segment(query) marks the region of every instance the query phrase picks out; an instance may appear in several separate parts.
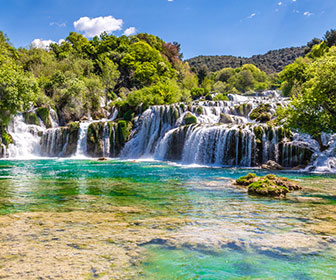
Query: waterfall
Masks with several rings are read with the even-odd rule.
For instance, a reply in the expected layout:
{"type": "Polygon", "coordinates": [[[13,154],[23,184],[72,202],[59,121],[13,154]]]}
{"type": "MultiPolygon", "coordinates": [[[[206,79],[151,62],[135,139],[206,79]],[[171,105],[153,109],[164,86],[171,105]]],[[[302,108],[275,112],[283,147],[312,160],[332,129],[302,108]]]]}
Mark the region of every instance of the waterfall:
{"type": "Polygon", "coordinates": [[[110,132],[108,123],[106,122],[104,125],[103,143],[103,157],[110,157],[110,132]]]}
{"type": "Polygon", "coordinates": [[[250,167],[252,163],[252,146],[255,145],[255,137],[251,128],[246,127],[240,128],[237,126],[229,126],[225,125],[217,126],[207,126],[197,125],[199,126],[190,127],[188,130],[182,156],[182,162],[190,164],[192,163],[201,164],[212,164],[226,166],[243,166],[250,167]]]}
{"type": "Polygon", "coordinates": [[[279,97],[277,92],[271,91],[251,96],[229,95],[229,101],[195,101],[185,104],[180,104],[153,106],[135,116],[130,134],[126,138],[124,128],[116,120],[118,116],[118,110],[113,108],[108,119],[71,123],[65,127],[60,127],[57,115],[53,109],[49,107],[49,116],[52,128],[46,129],[45,124],[38,118],[40,125],[27,125],[22,114],[15,116],[7,130],[15,142],[7,147],[0,143],[0,157],[9,157],[28,158],[41,156],[50,157],[61,157],[74,155],[78,157],[99,157],[150,158],[175,161],[190,164],[197,164],[223,166],[256,167],[263,164],[270,160],[275,161],[287,168],[296,167],[302,168],[308,165],[307,171],[336,172],[336,135],[322,134],[323,149],[321,150],[319,143],[308,135],[290,132],[281,127],[258,122],[249,118],[252,111],[260,105],[267,104],[270,109],[270,113],[275,113],[277,106],[286,106],[288,99],[279,97]]]}
{"type": "Polygon", "coordinates": [[[77,146],[75,157],[85,157],[87,154],[87,141],[88,129],[91,123],[92,122],[81,122],[79,126],[79,130],[77,146]]]}
{"type": "Polygon", "coordinates": [[[52,127],[53,128],[57,128],[59,126],[59,122],[57,114],[54,109],[52,109],[49,105],[49,116],[51,121],[52,127]]]}
{"type": "Polygon", "coordinates": [[[9,144],[7,151],[7,156],[10,158],[22,158],[27,159],[36,157],[40,156],[40,134],[43,133],[44,128],[36,125],[28,125],[24,122],[24,118],[22,114],[18,114],[20,115],[15,116],[11,122],[8,128],[9,132],[13,139],[14,144],[9,144]]]}
{"type": "Polygon", "coordinates": [[[135,132],[136,136],[131,139],[126,145],[122,152],[122,156],[130,158],[151,157],[160,141],[168,131],[177,126],[177,120],[181,114],[181,110],[176,106],[170,106],[167,105],[163,106],[154,106],[149,109],[145,111],[139,120],[139,127],[135,132]]]}

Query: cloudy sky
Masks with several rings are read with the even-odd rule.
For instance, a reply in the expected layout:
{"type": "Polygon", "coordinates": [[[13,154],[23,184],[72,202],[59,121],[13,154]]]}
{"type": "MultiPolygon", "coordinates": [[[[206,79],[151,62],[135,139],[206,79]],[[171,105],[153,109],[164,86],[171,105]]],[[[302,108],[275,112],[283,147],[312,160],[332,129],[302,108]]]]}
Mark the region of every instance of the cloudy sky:
{"type": "Polygon", "coordinates": [[[17,47],[29,47],[33,41],[34,45],[42,47],[52,41],[59,42],[67,36],[71,30],[84,34],[88,38],[99,34],[104,31],[117,36],[134,34],[138,32],[145,32],[157,35],[167,41],[176,41],[181,43],[185,58],[201,55],[225,55],[247,56],[264,53],[272,49],[303,45],[315,37],[321,38],[326,31],[332,28],[336,29],[336,7],[335,0],[195,0],[64,0],[8,0],[1,2],[0,15],[0,29],[10,37],[12,43],[17,47]]]}

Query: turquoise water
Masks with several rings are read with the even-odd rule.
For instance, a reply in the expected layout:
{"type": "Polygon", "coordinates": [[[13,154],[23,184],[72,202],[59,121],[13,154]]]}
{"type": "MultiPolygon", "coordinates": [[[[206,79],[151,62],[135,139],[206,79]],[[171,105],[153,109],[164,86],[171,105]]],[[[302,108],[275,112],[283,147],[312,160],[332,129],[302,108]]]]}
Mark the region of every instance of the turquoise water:
{"type": "MultiPolygon", "coordinates": [[[[336,243],[335,226],[336,177],[295,173],[281,173],[281,175],[300,180],[307,188],[302,192],[291,194],[286,200],[282,200],[248,196],[245,190],[233,186],[231,180],[247,174],[250,170],[179,166],[173,164],[158,162],[136,162],[118,161],[98,162],[91,160],[61,160],[0,161],[0,216],[25,212],[56,212],[113,213],[120,207],[132,207],[139,210],[121,214],[119,218],[132,224],[150,220],[144,227],[149,231],[158,227],[154,221],[165,219],[172,226],[162,227],[163,235],[157,236],[153,233],[152,240],[135,244],[145,252],[137,265],[138,278],[149,279],[336,279],[336,243]]],[[[252,171],[262,176],[268,173],[258,170],[252,171]]]]}

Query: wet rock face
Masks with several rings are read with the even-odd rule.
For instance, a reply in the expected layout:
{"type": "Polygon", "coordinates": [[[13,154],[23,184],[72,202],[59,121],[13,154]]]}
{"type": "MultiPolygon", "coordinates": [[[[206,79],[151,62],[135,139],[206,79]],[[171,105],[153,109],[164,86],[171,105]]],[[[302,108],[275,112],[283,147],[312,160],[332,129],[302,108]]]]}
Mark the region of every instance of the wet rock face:
{"type": "Polygon", "coordinates": [[[257,195],[273,197],[284,197],[291,191],[295,191],[303,189],[299,184],[287,178],[282,177],[278,177],[272,174],[267,175],[263,177],[258,177],[254,174],[249,174],[236,180],[235,184],[239,186],[248,187],[248,194],[253,195],[257,195]]]}
{"type": "Polygon", "coordinates": [[[37,126],[39,125],[39,121],[37,116],[35,112],[26,112],[23,114],[25,122],[28,124],[33,125],[37,125],[37,126]]]}
{"type": "Polygon", "coordinates": [[[52,156],[50,157],[61,156],[68,157],[73,155],[76,153],[77,147],[79,128],[79,123],[71,123],[66,127],[61,127],[54,129],[49,129],[44,132],[41,138],[41,154],[44,156],[52,156]]]}
{"type": "Polygon", "coordinates": [[[274,161],[270,160],[267,163],[262,165],[261,167],[262,169],[277,170],[282,170],[284,169],[281,165],[274,161]]]}
{"type": "Polygon", "coordinates": [[[50,119],[50,113],[49,108],[45,107],[41,107],[36,110],[37,117],[38,116],[40,118],[46,127],[46,128],[50,128],[52,127],[52,123],[50,119]]]}
{"type": "Polygon", "coordinates": [[[196,116],[189,112],[187,112],[184,117],[183,119],[183,123],[186,125],[195,124],[197,123],[197,119],[196,116]]]}
{"type": "Polygon", "coordinates": [[[256,120],[256,121],[261,123],[265,123],[271,120],[272,118],[271,109],[271,105],[269,104],[262,104],[250,112],[249,118],[252,120],[256,120]]]}
{"type": "Polygon", "coordinates": [[[103,141],[104,127],[104,123],[100,122],[96,122],[98,123],[91,123],[88,129],[87,146],[87,152],[89,156],[96,157],[102,157],[103,155],[103,141]]]}

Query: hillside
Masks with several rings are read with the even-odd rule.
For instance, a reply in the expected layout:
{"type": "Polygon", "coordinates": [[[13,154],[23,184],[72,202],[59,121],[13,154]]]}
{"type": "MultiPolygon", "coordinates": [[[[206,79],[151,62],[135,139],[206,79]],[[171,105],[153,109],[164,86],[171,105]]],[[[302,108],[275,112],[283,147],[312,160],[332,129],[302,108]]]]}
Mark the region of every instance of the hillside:
{"type": "Polygon", "coordinates": [[[201,69],[199,68],[203,65],[206,65],[211,72],[215,72],[227,67],[236,68],[241,66],[244,64],[253,64],[262,70],[269,74],[278,72],[282,71],[285,66],[290,64],[294,62],[297,57],[303,57],[305,53],[306,47],[293,47],[270,51],[265,54],[261,55],[256,55],[249,58],[242,57],[228,56],[200,56],[186,60],[189,64],[191,68],[201,69]]]}

